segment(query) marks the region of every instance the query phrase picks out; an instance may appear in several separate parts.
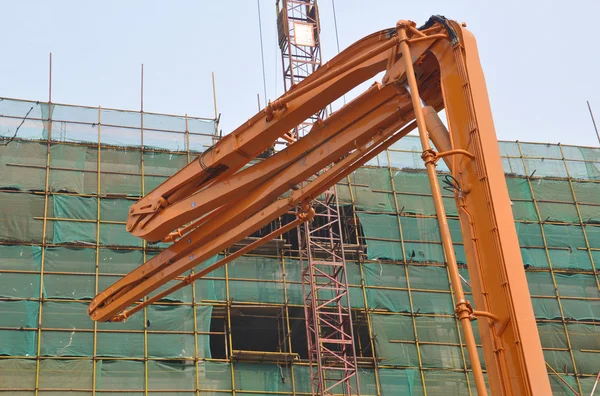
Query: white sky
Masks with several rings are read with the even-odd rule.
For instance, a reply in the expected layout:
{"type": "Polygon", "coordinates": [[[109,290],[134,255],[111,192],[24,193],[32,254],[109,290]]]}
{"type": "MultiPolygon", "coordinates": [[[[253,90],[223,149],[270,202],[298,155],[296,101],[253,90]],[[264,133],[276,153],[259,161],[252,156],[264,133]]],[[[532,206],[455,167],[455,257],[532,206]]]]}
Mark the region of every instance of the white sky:
{"type": "MultiPolygon", "coordinates": [[[[46,101],[48,97],[48,53],[53,52],[53,102],[140,110],[140,64],[145,64],[145,110],[159,112],[212,117],[213,113],[211,71],[216,75],[218,109],[221,115],[223,133],[228,133],[257,112],[257,93],[264,97],[256,0],[101,1],[97,2],[59,0],[53,1],[1,0],[3,19],[3,60],[0,64],[0,96],[46,101]]],[[[466,22],[478,41],[499,139],[587,145],[598,146],[586,103],[589,99],[600,123],[600,53],[598,25],[600,0],[507,0],[501,1],[469,0],[430,0],[426,2],[393,0],[335,0],[341,49],[368,34],[394,25],[398,19],[411,19],[422,25],[433,13],[466,22]]],[[[272,100],[282,93],[280,56],[276,38],[275,0],[260,0],[268,97],[272,100]]],[[[331,59],[337,53],[331,0],[320,0],[323,60],[331,59]]]]}

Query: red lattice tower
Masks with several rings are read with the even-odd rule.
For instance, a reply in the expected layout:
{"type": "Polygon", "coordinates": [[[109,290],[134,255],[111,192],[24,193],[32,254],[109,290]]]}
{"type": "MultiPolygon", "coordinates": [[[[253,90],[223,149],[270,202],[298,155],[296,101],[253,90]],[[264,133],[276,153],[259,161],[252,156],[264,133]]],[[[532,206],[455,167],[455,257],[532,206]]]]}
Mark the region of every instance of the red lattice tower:
{"type": "MultiPolygon", "coordinates": [[[[359,395],[359,384],[351,314],[340,212],[334,186],[313,203],[316,214],[313,220],[298,227],[299,253],[300,261],[303,266],[303,290],[312,391],[316,395],[342,394],[347,395],[359,395]]],[[[319,13],[316,0],[277,0],[279,44],[282,55],[284,86],[286,91],[307,77],[321,65],[319,13]]],[[[292,134],[297,139],[307,134],[315,121],[325,115],[322,110],[296,127],[292,134]]]]}

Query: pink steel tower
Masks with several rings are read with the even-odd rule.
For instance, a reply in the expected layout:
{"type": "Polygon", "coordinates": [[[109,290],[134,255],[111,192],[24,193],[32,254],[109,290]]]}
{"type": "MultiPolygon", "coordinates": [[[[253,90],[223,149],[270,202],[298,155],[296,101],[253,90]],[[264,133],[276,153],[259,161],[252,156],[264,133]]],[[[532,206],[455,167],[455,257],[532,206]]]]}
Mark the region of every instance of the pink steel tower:
{"type": "MultiPolygon", "coordinates": [[[[312,391],[316,395],[342,394],[349,395],[360,395],[346,268],[340,213],[335,187],[333,187],[313,203],[316,214],[313,221],[298,227],[299,255],[303,270],[303,290],[312,391]]],[[[280,0],[276,0],[279,44],[282,55],[284,86],[286,91],[315,71],[321,64],[319,13],[316,0],[280,0]]],[[[325,115],[324,109],[303,122],[291,133],[296,140],[307,134],[314,122],[325,115]]]]}

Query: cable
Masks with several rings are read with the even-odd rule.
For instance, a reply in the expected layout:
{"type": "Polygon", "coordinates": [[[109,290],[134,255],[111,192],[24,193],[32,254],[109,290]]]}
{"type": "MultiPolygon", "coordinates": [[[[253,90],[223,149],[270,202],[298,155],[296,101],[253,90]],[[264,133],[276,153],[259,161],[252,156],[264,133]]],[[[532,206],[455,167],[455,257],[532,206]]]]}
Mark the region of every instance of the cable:
{"type": "MultiPolygon", "coordinates": [[[[274,81],[275,79],[274,85],[275,89],[274,90],[274,96],[272,96],[276,98],[279,96],[278,93],[278,82],[279,77],[278,73],[279,67],[279,61],[280,57],[277,55],[280,55],[280,51],[278,45],[278,40],[274,40],[273,42],[275,50],[274,56],[275,62],[275,66],[273,76],[274,74],[274,81]]],[[[278,38],[278,31],[277,22],[274,27],[274,36],[278,38]]]]}
{"type": "Polygon", "coordinates": [[[337,51],[338,53],[340,52],[340,48],[338,32],[337,21],[335,5],[335,0],[332,0],[333,13],[334,21],[334,26],[335,30],[337,47],[337,51]]]}
{"type": "Polygon", "coordinates": [[[31,106],[31,107],[25,116],[21,121],[21,122],[16,129],[13,135],[7,142],[2,144],[2,146],[6,146],[16,138],[19,130],[21,126],[22,126],[33,109],[33,106],[31,106]]]}
{"type": "MultiPolygon", "coordinates": [[[[334,25],[336,38],[337,50],[338,55],[340,52],[340,48],[338,31],[337,22],[336,11],[335,4],[335,0],[332,0],[333,15],[334,19],[334,25]]],[[[344,93],[343,98],[344,106],[346,103],[346,98],[344,93]]]]}
{"type": "Polygon", "coordinates": [[[441,24],[448,32],[449,37],[452,45],[456,45],[459,41],[458,35],[454,29],[450,24],[447,18],[441,15],[433,15],[424,25],[419,28],[419,30],[423,30],[428,28],[432,26],[436,23],[441,24]]]}
{"type": "Polygon", "coordinates": [[[260,37],[261,59],[262,65],[263,85],[264,93],[264,98],[265,104],[267,103],[267,99],[266,78],[265,70],[264,55],[263,43],[262,28],[261,16],[260,7],[260,0],[257,0],[258,14],[259,31],[260,37]]]}
{"type": "Polygon", "coordinates": [[[455,178],[451,175],[445,175],[443,180],[442,181],[442,182],[447,185],[442,188],[445,190],[451,192],[457,191],[460,195],[462,193],[462,189],[457,179],[455,178]]]}

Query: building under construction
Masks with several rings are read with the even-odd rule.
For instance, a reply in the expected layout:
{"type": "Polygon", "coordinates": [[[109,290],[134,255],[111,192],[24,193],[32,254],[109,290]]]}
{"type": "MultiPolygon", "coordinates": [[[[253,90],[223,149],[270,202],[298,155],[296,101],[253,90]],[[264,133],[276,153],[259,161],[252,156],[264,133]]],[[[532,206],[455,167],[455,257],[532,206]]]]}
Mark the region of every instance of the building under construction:
{"type": "MultiPolygon", "coordinates": [[[[172,244],[164,242],[150,243],[126,231],[131,206],[193,160],[210,151],[220,139],[217,117],[207,118],[79,106],[0,98],[0,392],[13,395],[106,395],[110,394],[221,395],[476,395],[476,381],[467,350],[467,341],[457,317],[457,299],[437,214],[418,135],[402,138],[319,196],[313,204],[315,218],[254,249],[247,248],[296,217],[289,212],[135,303],[144,308],[121,323],[93,321],[88,310],[92,298],[172,244]],[[199,271],[229,257],[233,260],[168,296],[166,290],[199,271]]],[[[600,148],[541,143],[499,142],[518,238],[550,382],[555,395],[589,395],[596,386],[600,369],[600,206],[600,148]]],[[[286,91],[307,78],[321,65],[318,10],[313,0],[277,1],[279,43],[286,91]]],[[[444,162],[437,163],[437,174],[462,284],[468,300],[475,306],[455,197],[459,187],[444,162]]],[[[314,122],[327,116],[326,108],[283,136],[278,145],[291,145],[310,131],[314,122]]],[[[486,370],[476,319],[472,321],[484,375],[486,370]]],[[[257,164],[274,154],[277,145],[252,162],[257,164]]],[[[429,39],[414,28],[416,40],[429,39]]]]}
{"type": "MultiPolygon", "coordinates": [[[[1,129],[0,166],[0,390],[14,395],[53,394],[193,394],[304,395],[311,394],[302,280],[296,233],[290,233],[147,308],[122,324],[92,322],[87,313],[89,299],[164,247],[145,243],[127,233],[124,226],[129,205],[213,144],[216,120],[4,99],[0,103],[1,129]]],[[[475,394],[461,330],[454,317],[454,303],[445,265],[430,191],[417,138],[408,136],[337,186],[342,225],[358,374],[361,395],[428,394],[475,394]]],[[[555,394],[573,394],[560,377],[580,394],[589,394],[600,367],[600,303],[598,267],[600,260],[600,151],[596,148],[521,142],[500,142],[513,211],[542,342],[555,394]]],[[[465,264],[455,207],[448,191],[446,206],[459,263],[465,264]]],[[[461,272],[468,286],[466,267],[461,272]]]]}

